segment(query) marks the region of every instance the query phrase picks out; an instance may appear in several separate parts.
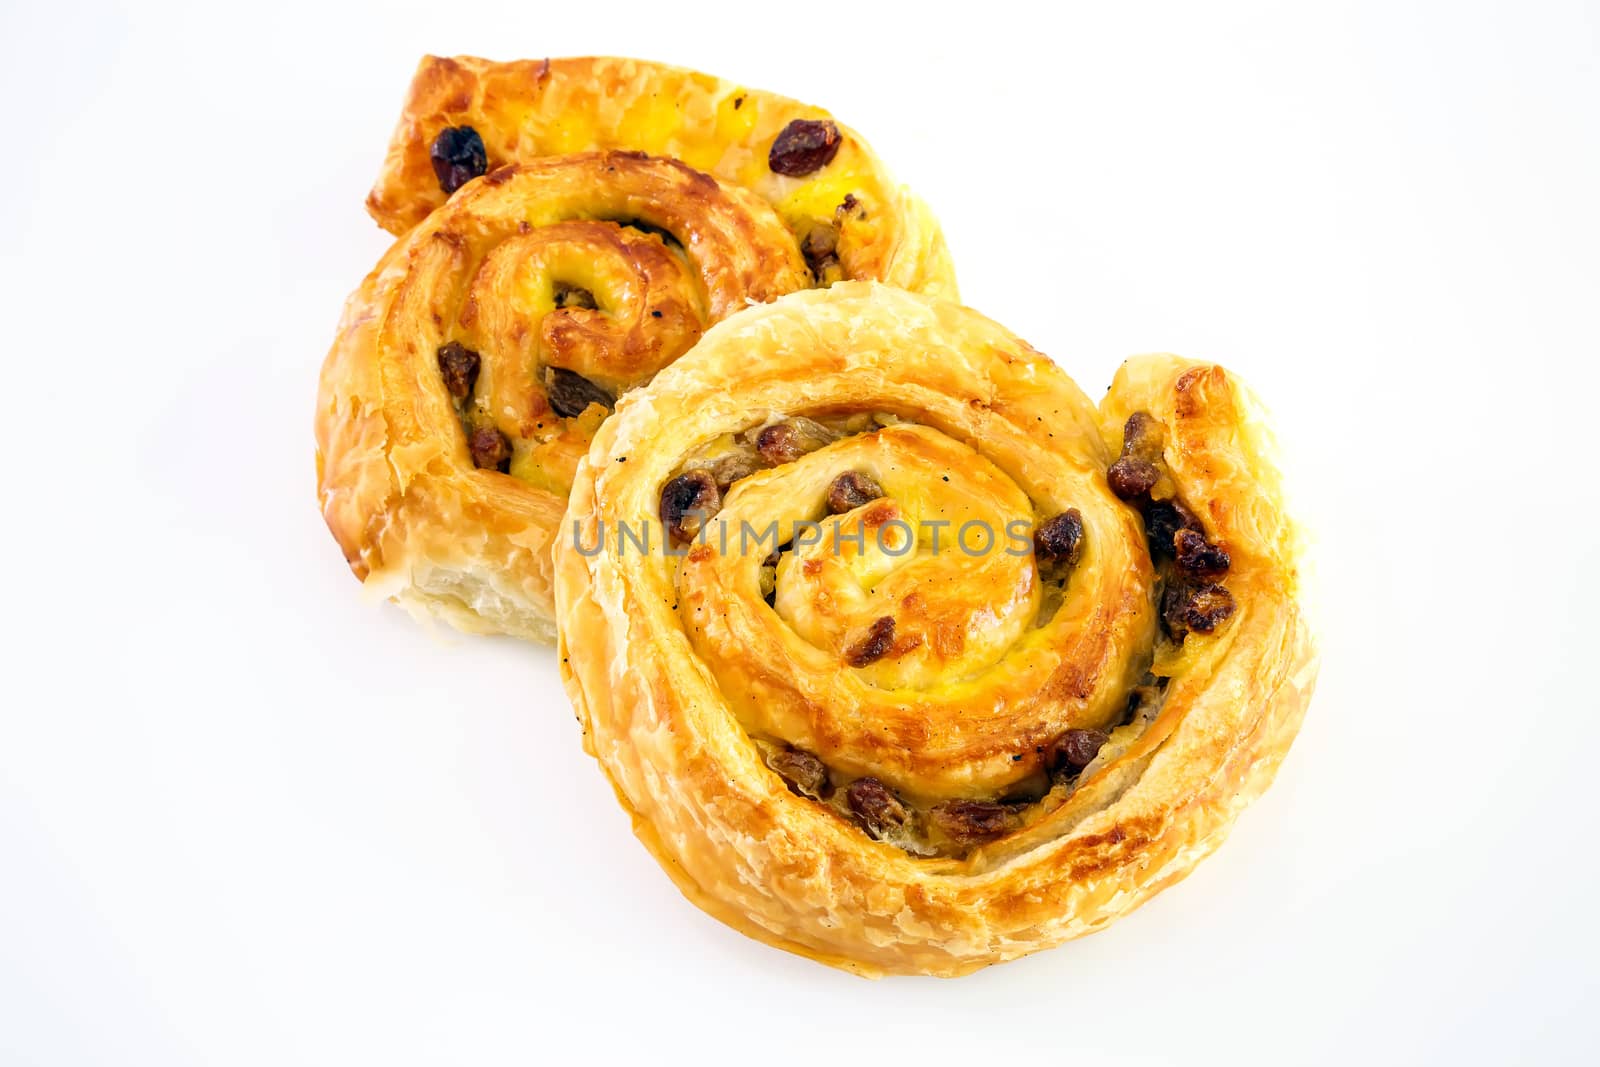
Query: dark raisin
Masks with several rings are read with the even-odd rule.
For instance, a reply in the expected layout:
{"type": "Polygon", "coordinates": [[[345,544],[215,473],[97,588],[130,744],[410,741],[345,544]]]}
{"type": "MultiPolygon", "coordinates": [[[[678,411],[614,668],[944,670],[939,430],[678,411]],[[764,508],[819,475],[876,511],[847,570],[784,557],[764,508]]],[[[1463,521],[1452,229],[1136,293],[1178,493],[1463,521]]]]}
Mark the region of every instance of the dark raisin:
{"type": "Polygon", "coordinates": [[[508,438],[496,428],[485,426],[474,429],[469,438],[469,449],[475,466],[479,468],[507,471],[512,453],[511,445],[508,438]]]}
{"type": "Polygon", "coordinates": [[[845,655],[846,661],[853,667],[864,667],[883,658],[889,651],[894,642],[896,625],[893,616],[883,616],[874,621],[865,636],[847,649],[845,655]]]}
{"type": "Polygon", "coordinates": [[[743,451],[726,454],[713,462],[710,469],[719,489],[725,491],[734,483],[763,468],[760,459],[753,454],[743,451]]]}
{"type": "Polygon", "coordinates": [[[484,174],[487,169],[487,157],[484,143],[476,130],[469,126],[443,128],[431,144],[430,157],[435,174],[441,188],[448,196],[469,181],[484,174]]]}
{"type": "Polygon", "coordinates": [[[780,423],[763,428],[757,436],[757,449],[768,462],[778,464],[790,462],[804,453],[795,445],[797,435],[790,424],[780,423]]]}
{"type": "Polygon", "coordinates": [[[827,222],[816,222],[809,229],[801,246],[802,251],[808,261],[834,255],[837,249],[839,234],[835,226],[827,222]]]}
{"type": "Polygon", "coordinates": [[[672,538],[683,543],[691,542],[702,528],[705,522],[721,508],[721,497],[712,475],[705,469],[690,470],[668,482],[661,491],[659,512],[661,520],[672,538]]]}
{"type": "Polygon", "coordinates": [[[574,308],[597,309],[597,303],[591,291],[580,287],[557,284],[554,289],[554,304],[559,309],[574,308]]]}
{"type": "Polygon", "coordinates": [[[480,368],[480,357],[478,353],[469,349],[457,342],[450,342],[437,349],[437,362],[446,387],[452,398],[458,401],[466,399],[472,393],[480,368]]]}
{"type": "Polygon", "coordinates": [[[945,801],[928,810],[929,822],[959,844],[971,844],[998,837],[1016,828],[1021,823],[1021,814],[1016,808],[1000,803],[970,800],[945,801]]]}
{"type": "Polygon", "coordinates": [[[1175,538],[1179,532],[1186,529],[1200,530],[1200,522],[1196,516],[1176,500],[1150,502],[1144,512],[1146,535],[1152,555],[1159,557],[1171,557],[1175,551],[1175,538]]]}
{"type": "Polygon", "coordinates": [[[1228,573],[1231,563],[1231,558],[1225,549],[1208,541],[1203,532],[1185,527],[1175,534],[1174,543],[1177,569],[1187,577],[1212,578],[1228,573]]]}
{"type": "Polygon", "coordinates": [[[820,798],[825,795],[828,784],[828,770],[824,763],[814,755],[799,749],[790,748],[772,756],[768,764],[788,783],[793,790],[804,795],[820,798]]]}
{"type": "Polygon", "coordinates": [[[547,369],[547,392],[551,408],[562,417],[574,417],[580,415],[592,404],[597,403],[608,408],[614,406],[616,400],[609,392],[590,380],[565,368],[553,367],[547,369]]]}
{"type": "Polygon", "coordinates": [[[816,279],[822,281],[829,268],[838,266],[837,247],[839,235],[837,228],[828,222],[819,222],[812,225],[801,244],[801,253],[816,279]]]}
{"type": "Polygon", "coordinates": [[[905,806],[887,786],[876,778],[864,777],[852,782],[846,791],[846,800],[851,811],[870,833],[876,836],[905,825],[909,818],[909,813],[905,806]]]}
{"type": "Polygon", "coordinates": [[[831,162],[838,152],[841,142],[839,130],[832,121],[793,120],[776,137],[769,152],[769,167],[776,173],[788,176],[804,176],[814,172],[831,162]]]}
{"type": "Polygon", "coordinates": [[[830,514],[837,515],[850,511],[884,495],[883,490],[876,481],[869,476],[855,471],[847,471],[836,477],[827,490],[826,503],[830,514]]]}
{"type": "Polygon", "coordinates": [[[1160,471],[1156,465],[1146,460],[1124,455],[1112,464],[1107,473],[1107,481],[1113,493],[1121,499],[1127,501],[1135,500],[1147,494],[1159,481],[1160,471]]]}
{"type": "Polygon", "coordinates": [[[1110,738],[1100,730],[1074,728],[1066,731],[1053,742],[1047,755],[1047,763],[1053,768],[1064,768],[1073,772],[1081,770],[1094,760],[1099,751],[1110,738]]]}
{"type": "Polygon", "coordinates": [[[1162,617],[1169,634],[1176,640],[1181,640],[1188,632],[1211,633],[1235,612],[1237,606],[1232,596],[1223,586],[1213,583],[1191,583],[1179,581],[1169,584],[1162,597],[1162,617]]]}
{"type": "Polygon", "coordinates": [[[1153,463],[1160,459],[1163,445],[1164,428],[1160,422],[1146,412],[1134,412],[1125,423],[1122,455],[1143,459],[1153,463]]]}
{"type": "Polygon", "coordinates": [[[834,435],[824,427],[809,419],[797,417],[763,428],[757,435],[756,446],[763,458],[775,465],[789,463],[828,444],[834,439],[834,435]]]}
{"type": "Polygon", "coordinates": [[[1146,412],[1135,412],[1125,422],[1123,444],[1120,457],[1108,469],[1107,477],[1110,488],[1121,499],[1130,501],[1145,497],[1160,480],[1164,430],[1161,424],[1146,412]]]}
{"type": "Polygon", "coordinates": [[[1036,528],[1034,535],[1035,553],[1039,560],[1062,565],[1068,568],[1075,566],[1081,556],[1084,534],[1084,529],[1081,514],[1076,508],[1071,508],[1055,516],[1036,528]]]}

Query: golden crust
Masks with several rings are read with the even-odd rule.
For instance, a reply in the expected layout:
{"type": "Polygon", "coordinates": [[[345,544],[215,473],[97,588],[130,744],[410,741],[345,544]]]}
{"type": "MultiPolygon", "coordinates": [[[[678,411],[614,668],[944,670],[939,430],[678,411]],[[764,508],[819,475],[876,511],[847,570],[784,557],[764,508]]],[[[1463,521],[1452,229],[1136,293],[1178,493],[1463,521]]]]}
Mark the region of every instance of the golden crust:
{"type": "Polygon", "coordinates": [[[746,306],[837,277],[884,278],[909,287],[955,292],[944,242],[926,207],[893,185],[865,142],[845,127],[837,157],[808,178],[783,177],[767,168],[766,146],[791,118],[826,118],[826,112],[688,71],[630,60],[578,59],[509,63],[427,57],[419,68],[369,207],[380,223],[403,236],[351,298],[322,375],[316,418],[319,494],[326,520],[357,576],[418,614],[440,617],[463,629],[553,641],[549,549],[575,468],[606,410],[553,411],[551,369],[573,372],[612,396],[636,386],[693,345],[705,327],[746,306]],[[451,124],[472,124],[487,143],[490,171],[445,198],[428,158],[432,138],[451,124]],[[470,397],[451,400],[435,359],[441,344],[462,343],[481,359],[470,397]],[[509,442],[509,471],[474,468],[465,435],[492,426],[509,442]],[[807,266],[799,244],[821,222],[838,234],[834,258],[807,266]],[[577,289],[596,307],[564,305],[561,292],[577,289]]]}
{"type": "Polygon", "coordinates": [[[754,301],[770,300],[803,284],[806,270],[777,220],[759,200],[675,162],[625,153],[589,153],[500,168],[465,188],[393,247],[350,300],[322,375],[316,422],[320,496],[326,520],[357,575],[414,610],[439,616],[466,630],[552,640],[549,547],[563,510],[566,485],[602,414],[596,407],[573,419],[559,417],[534,371],[540,364],[571,367],[598,380],[630,383],[690,347],[702,328],[754,301]],[[441,375],[437,352],[450,341],[482,354],[473,394],[456,406],[441,375]],[[490,427],[511,442],[510,474],[475,467],[467,445],[467,424],[490,427]],[[555,287],[577,271],[611,311],[554,308],[555,287]],[[684,266],[657,239],[633,237],[611,218],[636,218],[683,236],[684,266]],[[659,257],[660,278],[640,278],[638,240],[659,257]]]}
{"type": "Polygon", "coordinates": [[[842,142],[834,159],[814,174],[794,178],[772,172],[767,152],[780,131],[792,120],[831,120],[825,110],[693,71],[648,61],[610,57],[563,58],[498,62],[478,58],[426,56],[415,73],[380,176],[367,200],[368,210],[383,227],[398,236],[446,201],[428,158],[431,141],[447,126],[471,125],[484,140],[491,166],[589,150],[624,150],[677,159],[728,184],[744,187],[768,201],[800,239],[815,222],[832,222],[847,194],[860,205],[840,219],[839,255],[844,278],[874,280],[954,299],[957,292],[947,247],[933,215],[918,198],[894,182],[862,137],[840,124],[842,142]]]}
{"type": "Polygon", "coordinates": [[[640,837],[687,896],[712,915],[759,940],[855,973],[958,975],[1093,932],[1176,881],[1221,842],[1237,813],[1267,786],[1297,730],[1315,680],[1315,653],[1298,594],[1298,547],[1257,405],[1243,385],[1219,367],[1158,355],[1129,360],[1097,411],[1058,368],[1003,329],[968,309],[864,283],[850,283],[757,307],[710,330],[693,352],[623,401],[580,466],[568,512],[576,531],[555,546],[556,596],[564,680],[585,727],[586,746],[609,776],[640,837]],[[945,504],[998,520],[1023,511],[1040,520],[1070,505],[1083,513],[1084,551],[1053,619],[1012,628],[1015,598],[1036,609],[1032,558],[967,577],[926,550],[854,587],[841,575],[791,562],[768,609],[746,563],[725,560],[714,531],[765,509],[814,514],[818,487],[842,470],[867,470],[882,480],[886,496],[843,518],[848,522],[884,506],[924,518],[945,504]],[[821,751],[831,768],[877,776],[911,799],[997,794],[1039,730],[1094,721],[1152,663],[1169,681],[1153,719],[1120,729],[1060,803],[968,853],[920,857],[867,835],[833,806],[796,794],[762,756],[771,739],[821,751]],[[1164,460],[1177,488],[1233,557],[1227,579],[1238,613],[1212,635],[1193,635],[1180,645],[1155,639],[1152,567],[1137,517],[1105,488],[1104,467],[1120,446],[1122,420],[1135,409],[1152,413],[1168,427],[1164,460]],[[706,444],[788,414],[886,412],[871,430],[734,485],[702,542],[682,558],[619,549],[601,530],[654,520],[663,484],[706,444]],[[999,637],[975,654],[954,646],[878,677],[840,657],[862,623],[885,605],[870,596],[893,576],[933,578],[925,595],[932,625],[990,615],[999,637]],[[895,742],[872,746],[861,724],[888,723],[895,742]],[[1039,680],[1073,677],[1070,688],[1039,680]]]}

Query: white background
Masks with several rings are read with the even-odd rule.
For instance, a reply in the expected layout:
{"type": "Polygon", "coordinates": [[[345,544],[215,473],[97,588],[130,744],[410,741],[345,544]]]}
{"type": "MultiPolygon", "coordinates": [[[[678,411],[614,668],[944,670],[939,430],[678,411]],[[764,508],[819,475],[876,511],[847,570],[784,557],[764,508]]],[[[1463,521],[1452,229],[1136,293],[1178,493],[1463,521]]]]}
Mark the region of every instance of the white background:
{"type": "Polygon", "coordinates": [[[422,4],[118,7],[6,2],[0,17],[0,88],[8,105],[0,170],[0,286],[6,313],[5,690],[0,719],[0,1063],[501,1064],[581,1054],[643,1062],[1593,1062],[1596,982],[1596,492],[1590,462],[1600,345],[1600,12],[1594,4],[1100,5],[1032,14],[991,2],[894,14],[867,4],[422,4]],[[361,209],[415,60],[425,51],[512,57],[604,52],[659,58],[819,102],[856,127],[941,213],[968,301],[1033,341],[1097,395],[1125,354],[1162,348],[1226,363],[1272,404],[1318,544],[1325,664],[1317,700],[1275,787],[1189,880],[1104,934],[964,979],[861,981],[744,940],[686,904],[639,846],[580,740],[547,650],[420,629],[393,606],[363,602],[314,506],[311,421],[316,376],[344,298],[387,243],[361,209]]]}

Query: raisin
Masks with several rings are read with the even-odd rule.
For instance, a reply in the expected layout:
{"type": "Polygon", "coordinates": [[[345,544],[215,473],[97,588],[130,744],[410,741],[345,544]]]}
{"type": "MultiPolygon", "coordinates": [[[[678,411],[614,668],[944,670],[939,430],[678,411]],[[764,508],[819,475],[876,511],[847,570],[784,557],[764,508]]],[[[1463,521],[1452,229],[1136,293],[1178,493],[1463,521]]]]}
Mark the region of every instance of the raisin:
{"type": "Polygon", "coordinates": [[[1125,422],[1122,454],[1155,463],[1161,458],[1164,434],[1164,426],[1147,412],[1134,412],[1125,422]]]}
{"type": "Polygon", "coordinates": [[[879,618],[872,623],[864,637],[846,650],[845,657],[850,666],[861,668],[881,659],[888,653],[894,642],[896,625],[893,616],[885,616],[879,618]]]}
{"type": "Polygon", "coordinates": [[[441,188],[448,196],[471,180],[484,174],[487,169],[487,157],[484,144],[478,132],[470,126],[445,127],[435,138],[430,147],[430,157],[434,172],[441,188]]]}
{"type": "Polygon", "coordinates": [[[837,248],[839,233],[836,227],[826,222],[819,222],[812,225],[801,244],[801,252],[808,266],[818,281],[822,281],[829,268],[838,266],[837,248]]]}
{"type": "Polygon", "coordinates": [[[1175,533],[1174,542],[1177,570],[1187,577],[1212,578],[1227,573],[1231,565],[1231,558],[1225,549],[1210,542],[1201,531],[1190,528],[1184,528],[1175,533]]]}
{"type": "Polygon", "coordinates": [[[557,284],[554,288],[554,304],[559,309],[574,308],[597,309],[597,303],[591,291],[584,288],[562,284],[557,284]]]}
{"type": "Polygon", "coordinates": [[[797,177],[811,174],[829,163],[836,155],[842,142],[837,126],[830,121],[793,120],[776,137],[769,152],[769,168],[777,174],[797,177]]]}
{"type": "Polygon", "coordinates": [[[485,426],[474,429],[469,438],[469,450],[475,466],[479,468],[507,471],[512,452],[511,446],[508,438],[496,428],[485,426]]]}
{"type": "Polygon", "coordinates": [[[712,475],[702,468],[686,472],[668,482],[662,489],[659,510],[661,520],[672,538],[683,543],[691,542],[702,528],[705,521],[721,509],[721,497],[712,475]]]}
{"type": "Polygon", "coordinates": [[[1172,557],[1175,552],[1175,538],[1181,530],[1200,530],[1199,518],[1175,500],[1152,502],[1145,507],[1144,516],[1147,540],[1153,555],[1160,557],[1172,557]]]}
{"type": "Polygon", "coordinates": [[[1016,828],[1021,823],[1021,814],[1016,808],[1000,803],[970,800],[945,801],[928,810],[929,822],[959,844],[971,844],[998,837],[1016,828]]]}
{"type": "Polygon", "coordinates": [[[614,406],[615,398],[607,391],[587,378],[564,368],[552,367],[547,370],[547,392],[551,408],[562,417],[574,417],[581,414],[592,404],[597,403],[607,408],[614,406]]]}
{"type": "Polygon", "coordinates": [[[1112,464],[1107,473],[1108,484],[1114,494],[1124,501],[1135,500],[1147,494],[1159,481],[1160,471],[1156,465],[1146,460],[1130,456],[1123,456],[1112,464]]]}
{"type": "Polygon", "coordinates": [[[884,495],[883,490],[873,478],[859,472],[847,471],[836,477],[827,490],[826,503],[830,514],[837,515],[850,511],[884,495]]]}
{"type": "Polygon", "coordinates": [[[1120,456],[1107,471],[1109,488],[1121,499],[1129,502],[1146,496],[1161,478],[1161,463],[1164,429],[1160,423],[1146,412],[1135,412],[1125,421],[1123,445],[1120,456]]]}
{"type": "Polygon", "coordinates": [[[450,342],[437,349],[437,362],[446,387],[452,398],[458,401],[465,400],[472,392],[479,372],[481,360],[479,354],[456,342],[450,342]]]}
{"type": "Polygon", "coordinates": [[[864,777],[852,782],[846,791],[846,800],[851,811],[869,832],[876,836],[905,825],[909,818],[909,812],[897,796],[881,781],[872,777],[864,777]]]}
{"type": "Polygon", "coordinates": [[[710,468],[719,490],[725,491],[734,483],[762,469],[762,463],[758,457],[748,452],[739,451],[726,454],[714,461],[710,468]]]}
{"type": "Polygon", "coordinates": [[[839,232],[833,224],[826,222],[816,222],[809,229],[801,246],[802,251],[808,262],[825,257],[836,255],[839,232]]]}
{"type": "Polygon", "coordinates": [[[763,428],[757,435],[756,446],[763,458],[775,465],[790,463],[804,455],[817,450],[834,440],[834,435],[824,427],[810,419],[796,417],[763,428]]]}
{"type": "Polygon", "coordinates": [[[824,763],[814,755],[799,749],[791,748],[771,756],[768,764],[789,784],[792,790],[801,794],[819,798],[825,795],[828,784],[828,770],[824,763]]]}
{"type": "Polygon", "coordinates": [[[1081,555],[1084,534],[1084,530],[1081,514],[1076,508],[1071,508],[1048,520],[1036,528],[1034,535],[1035,554],[1041,560],[1062,565],[1068,568],[1075,566],[1081,555]]]}
{"type": "Polygon", "coordinates": [[[1073,773],[1081,770],[1094,760],[1099,751],[1109,740],[1108,736],[1100,730],[1074,728],[1066,731],[1051,744],[1046,757],[1047,764],[1053,769],[1065,769],[1073,773]]]}
{"type": "Polygon", "coordinates": [[[1237,606],[1232,596],[1223,586],[1213,583],[1191,583],[1179,581],[1169,584],[1162,597],[1162,617],[1169,634],[1180,642],[1188,632],[1211,633],[1235,612],[1237,606]]]}

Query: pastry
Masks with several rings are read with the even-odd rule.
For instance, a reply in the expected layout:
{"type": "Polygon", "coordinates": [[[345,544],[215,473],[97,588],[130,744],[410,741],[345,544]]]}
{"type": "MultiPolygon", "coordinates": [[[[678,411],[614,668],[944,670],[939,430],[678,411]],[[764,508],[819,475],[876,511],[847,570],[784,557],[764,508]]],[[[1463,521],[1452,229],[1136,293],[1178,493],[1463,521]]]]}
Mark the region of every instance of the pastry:
{"type": "Polygon", "coordinates": [[[367,201],[368,210],[385,229],[401,235],[446,201],[452,184],[502,164],[593,150],[623,150],[676,159],[723,182],[744,188],[768,202],[789,228],[822,285],[840,279],[876,280],[917,291],[956,296],[954,275],[942,234],[926,204],[891,179],[864,139],[822,109],[686,69],[628,58],[596,57],[497,62],[471,57],[427,57],[417,68],[380,176],[367,201]]]}
{"type": "Polygon", "coordinates": [[[645,844],[692,902],[751,937],[855,973],[959,975],[1097,930],[1179,879],[1221,842],[1241,808],[1266,788],[1298,728],[1315,679],[1315,656],[1299,593],[1298,528],[1286,513],[1262,411],[1245,385],[1221,367],[1160,354],[1127,360],[1097,409],[1056,365],[969,308],[855,281],[791,295],[715,326],[691,352],[621,401],[579,466],[555,560],[562,673],[594,754],[645,844]]]}
{"type": "Polygon", "coordinates": [[[953,294],[954,282],[942,237],[924,205],[892,183],[862,139],[818,109],[679,69],[631,60],[579,59],[511,63],[429,58],[420,66],[369,208],[383,225],[402,236],[352,297],[323,371],[316,419],[319,495],[325,518],[358,578],[419,614],[440,617],[465,630],[553,640],[549,550],[576,464],[617,399],[689,349],[706,327],[753,303],[850,278],[884,279],[908,287],[953,294]]]}
{"type": "Polygon", "coordinates": [[[471,57],[425,57],[418,66],[378,180],[366,202],[371,215],[397,236],[418,223],[448,198],[450,186],[497,165],[592,150],[625,150],[676,159],[725,183],[743,187],[770,203],[794,235],[821,280],[868,279],[954,298],[954,275],[942,234],[926,204],[892,180],[865,141],[822,109],[686,69],[628,58],[596,57],[497,62],[471,57]]]}

